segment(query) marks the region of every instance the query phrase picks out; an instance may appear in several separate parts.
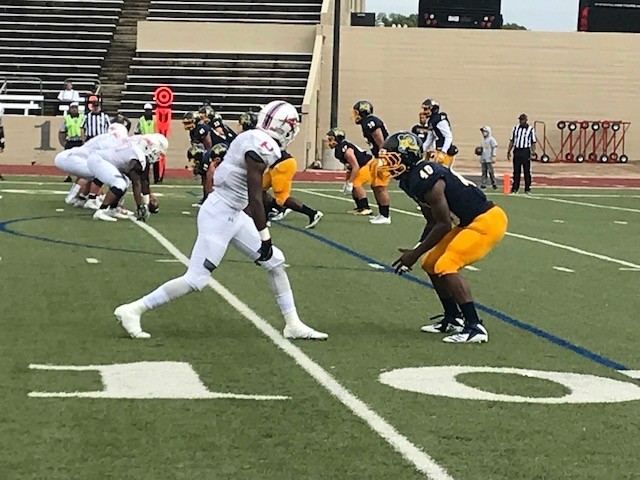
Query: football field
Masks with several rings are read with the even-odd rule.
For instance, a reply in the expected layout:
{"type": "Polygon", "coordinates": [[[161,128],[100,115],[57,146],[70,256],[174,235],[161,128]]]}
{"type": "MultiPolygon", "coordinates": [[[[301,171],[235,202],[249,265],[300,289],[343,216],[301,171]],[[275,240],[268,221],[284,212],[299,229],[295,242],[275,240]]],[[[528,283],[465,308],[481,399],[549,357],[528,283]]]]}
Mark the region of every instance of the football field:
{"type": "Polygon", "coordinates": [[[208,287],[144,315],[143,326],[153,337],[148,340],[130,340],[112,316],[114,307],[137,298],[182,273],[195,238],[199,186],[193,182],[174,182],[156,187],[161,211],[142,225],[124,219],[113,223],[91,221],[92,211],[67,207],[62,198],[70,186],[53,177],[14,177],[0,183],[0,480],[137,479],[215,480],[382,479],[486,480],[639,479],[640,366],[637,341],[640,282],[640,190],[602,189],[537,189],[533,196],[488,194],[509,216],[508,236],[484,259],[465,272],[491,340],[483,345],[444,345],[438,335],[422,334],[419,328],[442,310],[425,274],[418,268],[403,278],[389,272],[400,247],[413,247],[425,224],[412,202],[397,190],[391,192],[393,225],[377,226],[347,213],[353,205],[334,183],[296,183],[294,195],[326,216],[314,231],[305,230],[306,217],[293,213],[271,228],[275,244],[284,251],[300,317],[308,324],[331,335],[327,342],[289,342],[280,336],[284,322],[268,288],[265,272],[230,248],[208,287]]]}

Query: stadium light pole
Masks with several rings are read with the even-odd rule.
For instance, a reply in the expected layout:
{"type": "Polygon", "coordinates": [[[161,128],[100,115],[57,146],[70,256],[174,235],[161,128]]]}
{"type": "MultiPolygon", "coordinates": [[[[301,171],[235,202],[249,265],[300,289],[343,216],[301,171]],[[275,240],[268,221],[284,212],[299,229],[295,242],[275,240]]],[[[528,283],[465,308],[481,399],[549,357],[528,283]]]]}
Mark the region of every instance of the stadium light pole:
{"type": "Polygon", "coordinates": [[[329,128],[338,127],[338,111],[339,89],[340,48],[341,18],[341,0],[334,0],[334,17],[333,40],[332,73],[331,105],[330,120],[331,124],[329,128]]]}

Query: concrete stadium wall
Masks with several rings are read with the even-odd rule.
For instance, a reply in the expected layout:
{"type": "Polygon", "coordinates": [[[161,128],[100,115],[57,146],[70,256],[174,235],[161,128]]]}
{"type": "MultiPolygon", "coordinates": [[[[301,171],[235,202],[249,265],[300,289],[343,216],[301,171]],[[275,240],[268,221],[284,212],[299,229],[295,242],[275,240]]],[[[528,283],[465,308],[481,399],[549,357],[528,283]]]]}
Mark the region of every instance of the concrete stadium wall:
{"type": "MultiPolygon", "coordinates": [[[[557,138],[556,122],[562,119],[613,120],[632,121],[627,140],[627,153],[632,160],[640,158],[640,35],[527,32],[502,30],[492,31],[347,27],[342,32],[340,80],[340,106],[339,125],[353,141],[365,145],[360,130],[351,120],[351,107],[357,100],[368,99],[374,104],[376,113],[385,121],[390,131],[410,128],[416,121],[420,103],[427,98],[436,98],[451,118],[455,140],[461,151],[460,159],[473,158],[473,148],[480,142],[479,127],[485,123],[493,127],[494,135],[502,148],[499,154],[505,158],[509,134],[521,112],[527,112],[531,121],[546,121],[551,132],[557,138]]],[[[329,127],[330,79],[330,54],[325,58],[320,99],[320,128],[325,131],[329,127]]]]}
{"type": "Polygon", "coordinates": [[[302,53],[312,53],[316,31],[316,25],[284,25],[262,24],[225,23],[189,22],[159,22],[142,21],[138,23],[137,44],[137,50],[210,52],[217,51],[227,52],[302,53]]]}
{"type": "MultiPolygon", "coordinates": [[[[7,146],[0,156],[0,164],[15,165],[24,165],[53,166],[55,154],[63,150],[58,141],[58,131],[62,123],[62,117],[43,117],[4,115],[3,121],[7,146]],[[48,124],[49,135],[44,135],[42,126],[48,124]],[[48,145],[52,150],[42,149],[48,145]]],[[[182,169],[187,164],[186,152],[189,147],[189,139],[179,120],[173,120],[170,135],[170,146],[167,157],[167,168],[173,168],[182,169]]],[[[132,132],[135,127],[137,120],[133,120],[132,132]]]]}

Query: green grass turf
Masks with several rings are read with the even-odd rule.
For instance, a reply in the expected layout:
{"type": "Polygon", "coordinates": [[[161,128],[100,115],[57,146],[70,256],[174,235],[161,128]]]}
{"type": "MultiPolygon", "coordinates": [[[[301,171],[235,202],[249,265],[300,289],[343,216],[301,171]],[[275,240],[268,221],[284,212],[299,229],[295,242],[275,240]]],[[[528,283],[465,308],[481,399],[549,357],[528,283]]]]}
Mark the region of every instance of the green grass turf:
{"type": "MultiPolygon", "coordinates": [[[[156,262],[172,258],[151,236],[128,221],[109,224],[91,221],[89,213],[64,206],[60,195],[0,192],[0,221],[37,216],[49,217],[6,225],[19,233],[92,246],[70,245],[0,233],[1,330],[0,369],[0,478],[5,479],[397,479],[424,478],[406,461],[209,288],[145,315],[144,326],[154,337],[145,343],[126,339],[111,317],[114,306],[138,297],[185,270],[181,264],[156,262]],[[48,372],[28,370],[28,364],[96,365],[139,361],[178,361],[190,363],[210,391],[288,395],[287,401],[39,399],[26,397],[29,391],[100,391],[97,372],[48,372]],[[137,253],[98,249],[94,246],[133,250],[137,253]],[[100,265],[86,264],[86,257],[98,258],[100,265]]],[[[624,375],[483,313],[492,340],[484,346],[445,346],[438,337],[420,334],[418,328],[441,309],[432,290],[368,266],[366,262],[300,232],[273,225],[274,242],[284,250],[300,314],[307,323],[332,334],[327,343],[296,343],[316,362],[459,480],[497,479],[633,479],[640,469],[636,446],[639,402],[583,405],[540,405],[452,399],[396,390],[377,381],[380,374],[395,368],[446,365],[508,367],[593,374],[625,381],[624,375]]],[[[508,236],[474,271],[465,271],[477,301],[637,370],[635,296],[640,284],[640,272],[619,271],[619,264],[508,236]],[[575,273],[556,272],[552,266],[571,268],[575,273]]],[[[508,212],[511,232],[559,243],[640,265],[638,214],[535,199],[490,196],[508,212]]],[[[351,206],[332,184],[300,184],[297,189],[317,189],[328,198],[298,191],[294,195],[327,215],[314,233],[386,264],[396,259],[398,247],[413,246],[424,225],[417,217],[394,211],[392,225],[376,227],[345,213],[351,206]]],[[[267,287],[264,272],[231,250],[214,277],[278,329],[283,322],[267,287]]],[[[188,256],[195,237],[194,184],[182,182],[187,188],[158,188],[161,211],[148,222],[188,256]]],[[[492,392],[535,397],[564,395],[566,389],[554,383],[511,375],[466,374],[459,377],[465,384],[492,392]]],[[[633,208],[635,199],[558,197],[574,201],[633,208]]],[[[540,198],[569,194],[625,194],[626,190],[538,190],[540,198]]],[[[13,184],[1,181],[2,189],[66,190],[66,184],[13,184]]],[[[404,195],[392,193],[393,208],[418,213],[404,195]]],[[[282,223],[303,228],[306,218],[291,213],[282,223]]]]}

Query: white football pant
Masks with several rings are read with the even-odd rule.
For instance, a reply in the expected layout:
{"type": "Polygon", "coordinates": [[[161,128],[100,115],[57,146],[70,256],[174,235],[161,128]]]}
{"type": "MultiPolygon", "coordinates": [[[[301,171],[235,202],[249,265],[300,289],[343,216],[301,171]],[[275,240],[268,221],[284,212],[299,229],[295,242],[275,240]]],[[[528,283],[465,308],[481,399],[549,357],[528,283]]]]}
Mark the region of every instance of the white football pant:
{"type": "Polygon", "coordinates": [[[76,155],[74,151],[76,149],[68,149],[70,150],[65,150],[59,153],[55,156],[54,162],[57,168],[68,174],[76,176],[80,178],[91,179],[94,177],[88,166],[87,160],[81,156],[76,155]]]}
{"type": "Polygon", "coordinates": [[[124,192],[130,183],[130,180],[112,164],[102,158],[102,155],[94,153],[90,155],[87,161],[88,166],[93,176],[105,184],[118,189],[124,192]]]}

